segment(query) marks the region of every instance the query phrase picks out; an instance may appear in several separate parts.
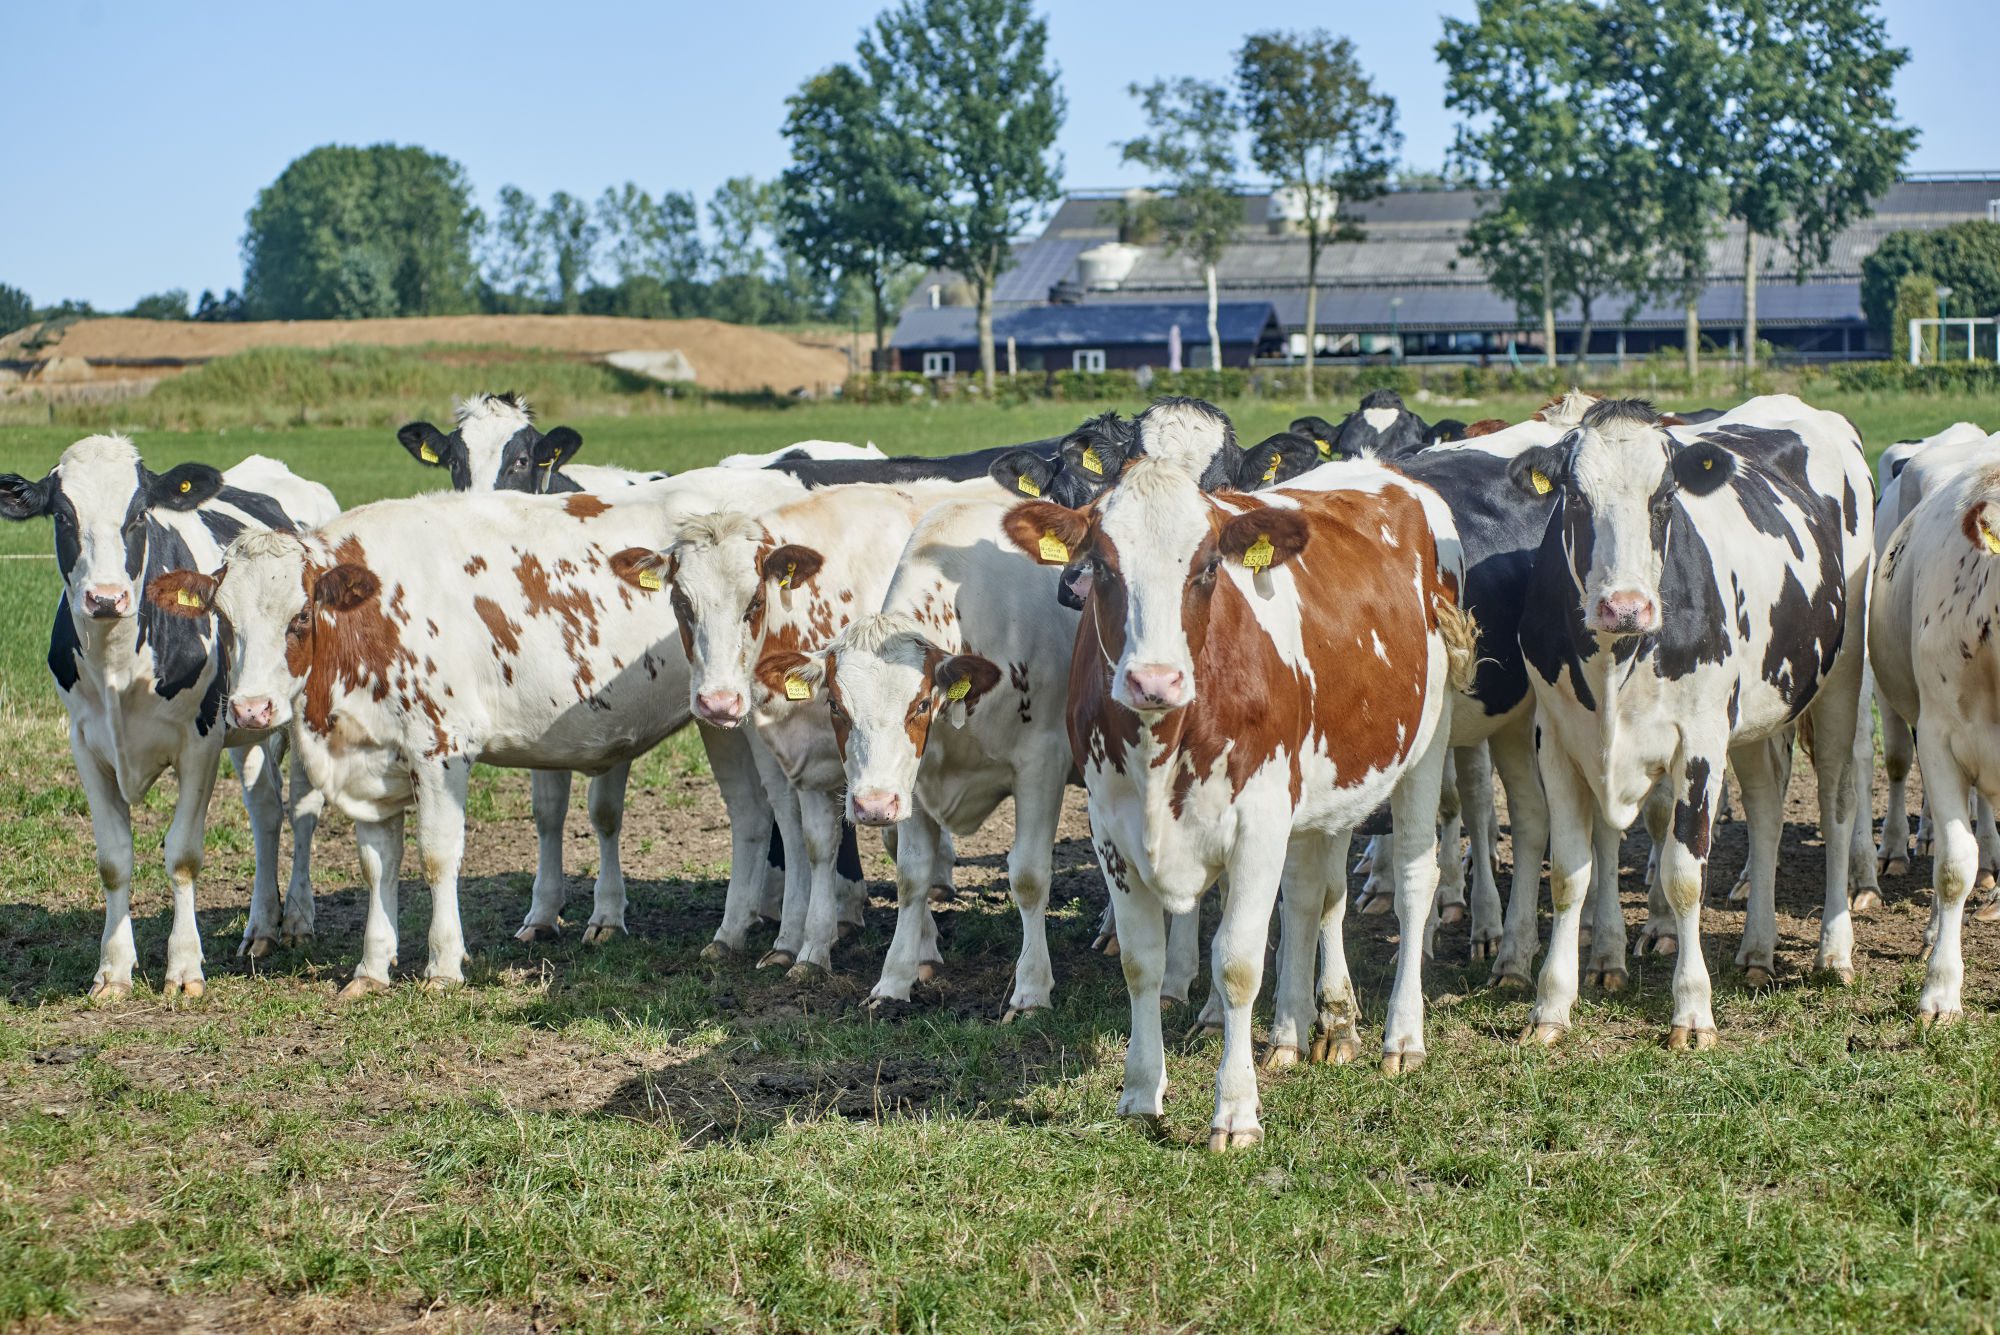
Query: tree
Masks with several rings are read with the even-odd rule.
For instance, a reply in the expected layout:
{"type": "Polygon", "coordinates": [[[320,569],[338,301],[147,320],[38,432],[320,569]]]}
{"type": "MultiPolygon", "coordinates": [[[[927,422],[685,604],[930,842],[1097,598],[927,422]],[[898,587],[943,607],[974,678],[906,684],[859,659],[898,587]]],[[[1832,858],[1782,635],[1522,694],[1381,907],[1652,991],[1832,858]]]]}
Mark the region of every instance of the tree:
{"type": "MultiPolygon", "coordinates": [[[[1891,313],[1891,342],[1893,359],[1899,363],[1908,362],[1911,353],[1910,320],[1935,317],[1938,307],[1937,284],[1929,275],[1921,272],[1910,272],[1901,276],[1893,291],[1894,304],[1891,313]]],[[[1939,340],[1943,332],[1940,328],[1927,343],[1934,360],[1938,359],[1939,340]]]]}
{"type": "Polygon", "coordinates": [[[707,205],[712,241],[708,254],[711,271],[710,308],[715,317],[739,323],[760,323],[772,318],[773,293],[766,245],[777,217],[777,191],[775,185],[746,175],[725,180],[717,189],[707,205]]]}
{"type": "Polygon", "coordinates": [[[868,294],[877,362],[884,350],[890,285],[922,249],[925,202],[915,185],[914,146],[891,122],[883,93],[850,65],[838,64],[812,77],[789,100],[784,132],[791,148],[792,164],[783,174],[779,218],[784,246],[824,280],[862,286],[868,294]]]}
{"type": "Polygon", "coordinates": [[[382,314],[402,316],[449,313],[469,308],[474,276],[471,247],[483,224],[462,169],[450,159],[416,148],[381,144],[363,148],[333,145],[318,148],[293,161],[255,200],[243,241],[246,302],[264,318],[342,318],[382,314]]]}
{"type": "Polygon", "coordinates": [[[1349,40],[1317,30],[1304,33],[1269,32],[1250,36],[1236,58],[1241,111],[1252,132],[1252,159],[1256,166],[1293,194],[1300,211],[1307,244],[1307,300],[1305,342],[1305,395],[1312,398],[1318,266],[1326,242],[1360,235],[1355,224],[1341,220],[1340,208],[1381,195],[1401,142],[1394,99],[1375,90],[1349,40]]]}
{"type": "Polygon", "coordinates": [[[1715,0],[1716,28],[1722,47],[1733,57],[1723,65],[1733,83],[1722,123],[1728,145],[1728,217],[1744,223],[1745,370],[1755,369],[1758,239],[1784,233],[1801,281],[1811,267],[1825,263],[1838,232],[1871,211],[1870,200],[1892,185],[1916,140],[1916,131],[1896,124],[1891,82],[1908,57],[1907,50],[1887,45],[1887,31],[1871,0],[1715,0]]]}
{"type": "Polygon", "coordinates": [[[197,302],[192,318],[195,322],[240,322],[247,319],[244,300],[239,292],[228,288],[220,299],[210,290],[204,289],[197,302]]]}
{"type": "Polygon", "coordinates": [[[1235,141],[1241,127],[1227,88],[1188,77],[1129,86],[1144,108],[1150,133],[1122,144],[1122,160],[1137,163],[1158,175],[1165,192],[1136,206],[1139,221],[1157,229],[1169,253],[1185,255],[1202,265],[1207,295],[1207,327],[1211,369],[1222,370],[1216,267],[1245,217],[1239,192],[1235,141]]]}
{"type": "Polygon", "coordinates": [[[869,82],[888,93],[894,126],[913,149],[912,182],[928,204],[924,261],[965,276],[975,292],[982,377],[989,394],[996,379],[991,305],[993,284],[1012,262],[1011,238],[1060,193],[1060,159],[1052,147],[1066,110],[1056,70],[1047,60],[1047,26],[1034,16],[1028,0],[905,0],[897,9],[880,15],[857,52],[869,82]]]}
{"type": "Polygon", "coordinates": [[[186,321],[189,317],[189,306],[188,295],[184,289],[172,289],[164,292],[143,297],[136,301],[128,314],[135,318],[169,321],[186,321]]]}
{"type": "Polygon", "coordinates": [[[0,282],[0,337],[33,323],[36,317],[34,305],[27,292],[0,282]]]}
{"type": "Polygon", "coordinates": [[[552,194],[537,218],[537,231],[553,260],[555,283],[552,294],[562,312],[573,313],[579,309],[579,292],[589,277],[596,258],[599,230],[588,208],[580,199],[559,190],[552,194]]]}
{"type": "Polygon", "coordinates": [[[511,184],[500,188],[496,218],[486,235],[483,260],[486,279],[493,289],[520,298],[545,299],[550,286],[551,247],[540,226],[541,208],[534,196],[511,184]]]}
{"type": "MultiPolygon", "coordinates": [[[[1956,314],[2000,315],[2000,222],[1968,221],[1937,230],[1892,232],[1862,264],[1862,302],[1873,330],[1882,338],[1905,339],[1907,326],[1895,314],[1900,283],[1908,276],[1921,275],[1952,289],[1951,305],[1956,314]]],[[[1938,314],[1934,301],[1928,315],[1938,314]]]]}

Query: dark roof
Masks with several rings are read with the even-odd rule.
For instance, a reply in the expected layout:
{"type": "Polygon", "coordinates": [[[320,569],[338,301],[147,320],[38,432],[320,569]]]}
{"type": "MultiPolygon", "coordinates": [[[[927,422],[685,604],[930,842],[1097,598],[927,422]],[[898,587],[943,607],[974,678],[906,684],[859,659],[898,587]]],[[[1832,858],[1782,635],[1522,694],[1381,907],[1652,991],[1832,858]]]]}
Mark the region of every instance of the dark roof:
{"type": "MultiPolygon", "coordinates": [[[[995,313],[994,333],[997,343],[1012,337],[1021,348],[1080,347],[1167,343],[1171,327],[1178,324],[1185,342],[1206,341],[1206,303],[1103,302],[1079,305],[1042,306],[995,313]]],[[[976,312],[970,307],[927,307],[906,311],[898,325],[891,346],[905,350],[966,347],[977,342],[976,312]]],[[[1218,304],[1218,329],[1223,343],[1253,343],[1278,332],[1275,312],[1270,302],[1223,302],[1218,304]]]]}

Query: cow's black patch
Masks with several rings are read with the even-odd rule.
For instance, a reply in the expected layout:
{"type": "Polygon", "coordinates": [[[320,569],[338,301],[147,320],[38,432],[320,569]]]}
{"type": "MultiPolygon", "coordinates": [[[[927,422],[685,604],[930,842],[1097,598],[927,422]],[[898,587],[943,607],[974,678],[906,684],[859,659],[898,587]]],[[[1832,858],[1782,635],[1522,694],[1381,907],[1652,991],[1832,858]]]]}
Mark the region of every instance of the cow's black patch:
{"type": "Polygon", "coordinates": [[[1703,663],[1719,664],[1727,660],[1731,649],[1728,616],[1721,597],[1708,544],[1685,509],[1677,501],[1668,507],[1660,593],[1661,628],[1654,636],[1658,675],[1672,681],[1692,674],[1703,663]]]}
{"type": "Polygon", "coordinates": [[[212,508],[197,511],[198,517],[210,535],[219,547],[226,548],[232,540],[243,532],[246,526],[242,521],[212,508]]]}
{"type": "Polygon", "coordinates": [[[1564,668],[1569,669],[1570,692],[1585,709],[1596,709],[1595,695],[1584,676],[1583,665],[1599,651],[1596,639],[1586,628],[1579,584],[1572,573],[1564,546],[1564,532],[1571,527],[1564,513],[1572,500],[1581,499],[1557,493],[1560,498],[1548,521],[1524,590],[1519,637],[1524,662],[1546,683],[1558,686],[1564,668]]]}
{"type": "Polygon", "coordinates": [[[1833,599],[1813,599],[1791,571],[1787,570],[1777,601],[1769,613],[1770,636],[1761,666],[1762,679],[1779,691],[1787,706],[1787,717],[1796,717],[1814,698],[1822,675],[1829,667],[1841,640],[1844,593],[1833,599]],[[1828,646],[1824,655],[1816,651],[1820,645],[1828,646]]]}
{"type": "Polygon", "coordinates": [[[1686,785],[1683,796],[1676,802],[1673,826],[1674,838],[1705,864],[1708,857],[1712,825],[1710,795],[1711,766],[1706,758],[1696,757],[1689,761],[1686,768],[1686,785]]]}
{"type": "Polygon", "coordinates": [[[225,485],[215,497],[218,501],[239,511],[269,529],[285,532],[297,532],[297,526],[277,500],[271,496],[225,485]]]}
{"type": "Polygon", "coordinates": [[[1358,408],[1347,416],[1336,430],[1331,442],[1334,456],[1344,458],[1367,456],[1382,460],[1400,459],[1421,452],[1429,442],[1429,427],[1420,417],[1409,411],[1397,393],[1385,389],[1370,392],[1362,399],[1358,408]],[[1396,413],[1395,419],[1385,428],[1377,428],[1365,415],[1369,410],[1386,410],[1396,413]]]}
{"type": "Polygon", "coordinates": [[[142,485],[147,506],[181,512],[193,510],[216,496],[223,488],[222,474],[211,465],[197,463],[183,463],[162,474],[154,476],[141,471],[142,485]]]}
{"type": "Polygon", "coordinates": [[[66,593],[59,600],[51,633],[47,664],[52,676],[61,690],[68,692],[73,690],[79,678],[79,665],[82,649],[74,627],[68,597],[66,593]]]}
{"type": "MultiPolygon", "coordinates": [[[[135,649],[151,651],[155,693],[168,700],[195,685],[211,660],[212,615],[189,618],[167,613],[142,596],[138,604],[135,649]]],[[[168,571],[197,569],[199,565],[180,534],[149,517],[144,524],[145,584],[168,571]]]]}
{"type": "Polygon", "coordinates": [[[1052,438],[1019,446],[1002,446],[945,457],[901,456],[884,459],[855,459],[778,461],[768,466],[768,470],[796,476],[807,489],[857,483],[897,484],[927,480],[961,481],[989,475],[994,464],[1012,450],[1026,448],[1046,458],[1052,457],[1061,438],[1052,438]]]}
{"type": "Polygon", "coordinates": [[[229,690],[229,671],[225,652],[218,660],[217,669],[201,701],[195,722],[197,734],[205,738],[214,729],[220,716],[222,703],[229,690]]]}

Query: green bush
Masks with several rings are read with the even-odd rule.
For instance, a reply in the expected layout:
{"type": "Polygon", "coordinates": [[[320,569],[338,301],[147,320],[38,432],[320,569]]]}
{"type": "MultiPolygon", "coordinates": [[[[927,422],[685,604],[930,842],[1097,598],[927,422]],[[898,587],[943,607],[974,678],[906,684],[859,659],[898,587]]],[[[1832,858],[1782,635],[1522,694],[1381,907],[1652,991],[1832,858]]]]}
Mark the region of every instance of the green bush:
{"type": "Polygon", "coordinates": [[[1926,394],[2000,393],[2000,365],[1990,361],[1954,361],[1912,366],[1905,361],[1845,363],[1829,367],[1815,377],[1816,381],[1829,384],[1842,391],[1926,394]]]}
{"type": "MultiPolygon", "coordinates": [[[[1901,277],[1896,286],[1891,322],[1892,361],[1905,365],[1910,361],[1911,345],[1909,334],[1909,320],[1935,317],[1938,305],[1936,281],[1925,273],[1908,273],[1901,277]]],[[[1935,341],[1926,339],[1926,347],[1934,349],[1935,341]]]]}

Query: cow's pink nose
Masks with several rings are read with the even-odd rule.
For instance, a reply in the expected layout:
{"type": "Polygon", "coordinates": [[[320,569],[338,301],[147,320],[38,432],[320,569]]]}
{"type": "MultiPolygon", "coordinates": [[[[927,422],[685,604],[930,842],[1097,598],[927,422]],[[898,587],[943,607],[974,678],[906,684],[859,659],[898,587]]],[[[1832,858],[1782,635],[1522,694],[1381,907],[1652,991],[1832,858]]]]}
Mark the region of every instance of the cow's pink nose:
{"type": "Polygon", "coordinates": [[[1156,665],[1141,665],[1128,668],[1125,674],[1127,689],[1134,702],[1144,707],[1161,708],[1175,708],[1186,702],[1186,674],[1180,669],[1156,665]]]}
{"type": "Polygon", "coordinates": [[[732,727],[740,723],[744,715],[744,703],[741,695],[732,691],[699,692],[695,698],[695,709],[704,721],[721,726],[732,727]]]}
{"type": "Polygon", "coordinates": [[[856,791],[851,796],[854,822],[861,825],[876,826],[893,824],[903,818],[903,800],[901,795],[878,789],[856,791]]]}
{"type": "Polygon", "coordinates": [[[126,615],[131,607],[131,592],[129,587],[109,585],[94,585],[86,588],[83,595],[84,609],[87,614],[96,617],[113,617],[126,615]]]}
{"type": "Polygon", "coordinates": [[[1655,629],[1658,621],[1657,608],[1652,598],[1637,592],[1621,591],[1606,594],[1597,601],[1592,629],[1616,633],[1646,633],[1655,629]]]}
{"type": "Polygon", "coordinates": [[[271,728],[275,715],[275,701],[269,697],[255,697],[231,701],[231,718],[235,727],[251,730],[271,728]]]}

